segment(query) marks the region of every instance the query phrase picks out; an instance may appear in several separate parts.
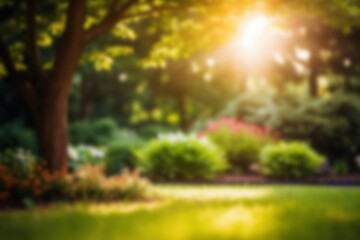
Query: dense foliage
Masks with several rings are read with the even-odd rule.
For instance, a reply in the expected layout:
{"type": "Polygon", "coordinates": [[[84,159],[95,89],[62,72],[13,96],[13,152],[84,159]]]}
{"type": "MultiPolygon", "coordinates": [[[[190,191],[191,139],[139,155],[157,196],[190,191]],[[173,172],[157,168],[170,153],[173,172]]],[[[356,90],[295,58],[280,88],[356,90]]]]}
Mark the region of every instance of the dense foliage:
{"type": "Polygon", "coordinates": [[[320,155],[310,148],[307,144],[299,142],[281,142],[276,144],[265,147],[261,155],[261,162],[263,169],[264,174],[269,176],[280,177],[284,177],[288,178],[290,177],[299,178],[308,176],[315,173],[319,170],[319,167],[324,160],[324,157],[320,155]]]}
{"type": "Polygon", "coordinates": [[[206,134],[210,139],[225,151],[228,160],[232,167],[232,171],[248,171],[251,164],[259,162],[259,155],[263,147],[275,138],[271,136],[270,128],[265,128],[235,119],[231,118],[223,118],[217,122],[212,122],[208,124],[205,132],[200,132],[200,136],[206,134]]]}
{"type": "Polygon", "coordinates": [[[103,165],[94,166],[88,163],[80,165],[76,170],[66,176],[61,176],[55,173],[51,173],[47,170],[45,161],[40,161],[30,153],[20,149],[16,151],[8,150],[0,155],[0,201],[6,204],[21,205],[30,205],[36,202],[44,202],[58,200],[76,201],[77,200],[88,200],[103,201],[108,200],[131,199],[144,197],[149,185],[148,181],[140,177],[139,173],[135,171],[132,173],[124,170],[123,174],[118,174],[111,177],[106,177],[104,173],[103,165]]]}
{"type": "Polygon", "coordinates": [[[69,134],[70,140],[72,144],[103,144],[109,141],[114,138],[115,134],[119,129],[116,123],[113,119],[109,118],[102,118],[95,121],[78,121],[71,124],[69,130],[69,134]]]}
{"type": "Polygon", "coordinates": [[[105,158],[106,172],[108,175],[117,174],[125,169],[135,170],[138,166],[138,161],[136,156],[135,151],[140,148],[145,144],[146,144],[143,140],[139,138],[133,137],[134,138],[129,138],[117,141],[110,144],[107,150],[106,156],[105,158]]]}
{"type": "Polygon", "coordinates": [[[354,169],[355,165],[355,157],[359,154],[360,136],[360,97],[352,95],[336,95],[331,98],[312,101],[301,105],[291,105],[281,111],[282,118],[279,122],[277,127],[283,136],[288,139],[297,139],[309,142],[314,148],[328,157],[331,162],[346,161],[348,166],[354,169]],[[290,108],[294,109],[291,112],[290,108]]]}
{"type": "Polygon", "coordinates": [[[0,151],[3,151],[9,148],[11,149],[20,147],[25,149],[30,150],[34,153],[37,152],[37,142],[35,134],[31,129],[23,127],[23,126],[19,124],[9,123],[0,127],[0,151]]]}
{"type": "Polygon", "coordinates": [[[252,95],[248,94],[240,97],[236,100],[229,104],[223,114],[230,115],[234,115],[252,123],[261,124],[268,123],[271,128],[280,132],[282,138],[289,140],[298,140],[308,142],[318,151],[323,154],[334,164],[339,161],[345,161],[349,168],[354,169],[356,168],[355,160],[360,151],[359,147],[360,143],[360,100],[359,96],[351,94],[339,94],[339,93],[327,98],[314,99],[302,98],[298,96],[290,96],[274,98],[267,96],[260,97],[256,94],[252,95]]]}
{"type": "Polygon", "coordinates": [[[41,198],[48,198],[50,193],[57,197],[59,196],[56,187],[58,180],[56,174],[52,174],[45,168],[45,162],[38,163],[37,158],[29,152],[22,149],[19,149],[15,151],[9,149],[0,154],[0,201],[8,201],[17,203],[28,198],[32,198],[37,200],[41,198]]]}
{"type": "Polygon", "coordinates": [[[222,151],[215,145],[206,138],[199,138],[193,135],[188,136],[179,133],[160,136],[159,138],[151,141],[142,149],[137,153],[142,171],[150,176],[153,180],[174,180],[209,179],[214,177],[226,168],[227,164],[222,151]]]}

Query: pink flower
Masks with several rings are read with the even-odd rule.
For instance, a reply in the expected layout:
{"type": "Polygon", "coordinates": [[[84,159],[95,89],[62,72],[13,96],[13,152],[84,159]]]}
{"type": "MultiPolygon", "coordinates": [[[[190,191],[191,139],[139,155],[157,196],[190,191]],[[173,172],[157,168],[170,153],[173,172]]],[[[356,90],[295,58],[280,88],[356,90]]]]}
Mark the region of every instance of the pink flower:
{"type": "Polygon", "coordinates": [[[233,118],[229,118],[223,117],[217,122],[212,122],[208,124],[206,130],[198,133],[199,137],[205,136],[207,132],[212,132],[217,130],[221,127],[225,127],[226,128],[234,134],[239,134],[240,132],[251,135],[255,135],[259,137],[261,139],[269,138],[275,141],[277,140],[279,136],[279,132],[275,132],[274,134],[270,133],[272,132],[270,128],[268,127],[263,127],[259,125],[251,124],[247,122],[233,118]]]}
{"type": "Polygon", "coordinates": [[[216,130],[218,128],[218,124],[213,122],[209,123],[207,126],[207,130],[211,132],[212,131],[216,130]]]}
{"type": "Polygon", "coordinates": [[[270,133],[271,131],[271,129],[269,127],[265,127],[264,131],[265,129],[265,133],[270,133]]]}
{"type": "Polygon", "coordinates": [[[205,132],[204,131],[200,131],[198,134],[198,137],[203,138],[201,137],[205,137],[205,132]]]}

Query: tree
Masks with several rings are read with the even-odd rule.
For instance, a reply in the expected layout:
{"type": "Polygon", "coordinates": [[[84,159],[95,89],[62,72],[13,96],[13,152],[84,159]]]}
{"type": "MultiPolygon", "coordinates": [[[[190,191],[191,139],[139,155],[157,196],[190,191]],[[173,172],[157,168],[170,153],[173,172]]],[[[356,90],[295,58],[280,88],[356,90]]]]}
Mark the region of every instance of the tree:
{"type": "MultiPolygon", "coordinates": [[[[15,13],[10,18],[16,15],[26,19],[26,28],[22,23],[14,26],[19,30],[17,34],[22,35],[26,32],[27,46],[28,68],[20,69],[14,62],[12,54],[9,50],[4,39],[0,39],[0,54],[9,77],[14,83],[19,92],[25,100],[31,110],[37,133],[41,154],[48,162],[50,168],[53,172],[57,171],[62,173],[66,173],[67,151],[67,103],[73,77],[79,62],[86,46],[96,38],[113,27],[116,23],[139,17],[148,16],[164,11],[169,11],[186,7],[186,4],[178,4],[171,2],[166,5],[160,2],[159,6],[150,5],[146,2],[135,0],[124,1],[116,0],[109,4],[100,6],[104,10],[107,6],[108,12],[100,21],[92,19],[99,22],[88,29],[84,29],[85,20],[87,11],[94,11],[94,7],[89,9],[86,5],[86,0],[69,1],[68,6],[65,2],[49,1],[41,7],[54,12],[67,8],[66,19],[62,33],[56,39],[55,50],[52,69],[45,71],[37,39],[37,14],[40,10],[35,1],[27,0],[25,4],[19,1],[14,4],[10,3],[3,4],[3,9],[10,10],[15,13]]],[[[6,27],[10,28],[15,23],[11,22],[6,27]]]]}
{"type": "MultiPolygon", "coordinates": [[[[180,1],[170,0],[129,0],[97,1],[75,0],[67,1],[45,0],[38,4],[36,0],[16,1],[5,1],[1,3],[1,31],[3,36],[0,40],[0,54],[3,64],[0,69],[5,68],[7,76],[12,80],[18,91],[25,100],[31,111],[36,128],[40,152],[43,158],[47,160],[50,170],[54,172],[66,173],[67,159],[67,104],[73,78],[79,63],[86,60],[99,61],[98,54],[101,47],[92,44],[95,39],[107,33],[115,26],[118,35],[122,37],[132,35],[131,25],[135,22],[146,19],[151,27],[164,35],[154,47],[150,54],[151,61],[144,61],[143,66],[164,65],[164,59],[168,57],[176,58],[189,56],[198,48],[203,48],[229,38],[236,27],[241,14],[254,6],[258,6],[255,1],[245,0],[241,1],[231,0],[184,0],[180,1]]],[[[353,6],[358,7],[357,1],[344,4],[340,0],[327,3],[326,10],[319,10],[324,8],[323,1],[293,1],[289,4],[283,0],[268,1],[266,7],[276,3],[282,6],[293,8],[295,4],[312,7],[319,16],[328,10],[328,16],[333,13],[334,6],[339,11],[335,14],[347,14],[353,6]]],[[[111,63],[111,56],[125,54],[131,52],[125,45],[105,50],[106,56],[102,56],[102,64],[107,68],[111,63]]],[[[354,19],[342,18],[347,25],[354,19]]]]}

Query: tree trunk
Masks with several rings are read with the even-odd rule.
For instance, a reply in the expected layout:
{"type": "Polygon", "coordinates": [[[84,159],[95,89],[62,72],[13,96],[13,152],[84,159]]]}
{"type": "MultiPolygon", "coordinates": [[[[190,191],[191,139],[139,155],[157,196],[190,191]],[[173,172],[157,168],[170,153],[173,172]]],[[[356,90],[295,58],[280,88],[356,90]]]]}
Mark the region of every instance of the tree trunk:
{"type": "Polygon", "coordinates": [[[51,172],[60,174],[62,175],[66,173],[67,169],[67,147],[68,143],[67,130],[67,97],[58,97],[56,98],[46,98],[39,102],[41,107],[38,118],[39,123],[37,131],[38,137],[39,147],[41,156],[47,161],[49,168],[51,172]]]}
{"type": "Polygon", "coordinates": [[[60,40],[56,50],[54,65],[52,70],[43,88],[44,90],[39,97],[38,120],[38,135],[40,152],[42,156],[47,162],[52,173],[58,173],[62,175],[66,174],[67,170],[67,147],[68,143],[67,130],[67,105],[73,78],[80,58],[84,47],[83,38],[83,25],[86,9],[86,0],[78,0],[74,1],[70,1],[67,17],[66,28],[60,40]]]}
{"type": "Polygon", "coordinates": [[[86,44],[83,27],[86,11],[86,0],[69,1],[66,18],[65,29],[57,44],[54,62],[53,69],[47,73],[42,69],[40,53],[36,41],[35,20],[36,8],[32,1],[27,1],[27,20],[29,27],[29,47],[32,63],[31,70],[23,76],[22,72],[16,70],[10,54],[2,38],[0,38],[0,56],[4,62],[8,73],[31,110],[36,126],[39,148],[41,155],[48,163],[49,169],[54,173],[65,174],[67,170],[67,109],[68,99],[74,74],[83,50],[86,44]],[[21,81],[25,78],[29,77],[30,81],[21,81]]]}
{"type": "Polygon", "coordinates": [[[67,161],[68,133],[67,129],[68,113],[68,101],[72,83],[72,80],[75,72],[80,49],[74,55],[74,60],[60,66],[62,71],[58,71],[58,74],[54,74],[52,78],[48,79],[48,84],[43,93],[38,99],[38,109],[37,116],[35,117],[37,124],[37,131],[39,148],[41,156],[47,161],[49,169],[53,173],[57,173],[63,175],[67,173],[67,161]]]}
{"type": "Polygon", "coordinates": [[[68,109],[68,101],[73,79],[82,50],[81,44],[71,45],[71,41],[68,45],[64,44],[59,47],[59,51],[61,51],[60,61],[54,65],[54,69],[47,82],[41,95],[39,95],[38,102],[37,131],[39,147],[41,156],[47,161],[48,166],[52,173],[57,173],[63,176],[67,171],[67,159],[68,135],[67,131],[68,109]]]}

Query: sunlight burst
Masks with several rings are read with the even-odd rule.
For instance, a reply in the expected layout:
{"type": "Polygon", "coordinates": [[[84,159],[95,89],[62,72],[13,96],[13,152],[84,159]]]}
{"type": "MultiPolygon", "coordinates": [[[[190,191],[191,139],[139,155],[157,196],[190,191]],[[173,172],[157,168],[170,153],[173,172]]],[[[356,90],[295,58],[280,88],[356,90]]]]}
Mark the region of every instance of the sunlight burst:
{"type": "Polygon", "coordinates": [[[253,18],[252,18],[243,24],[242,23],[240,27],[242,34],[242,36],[240,44],[245,50],[249,50],[255,47],[256,46],[259,39],[266,29],[270,22],[268,18],[260,15],[253,18]]]}

